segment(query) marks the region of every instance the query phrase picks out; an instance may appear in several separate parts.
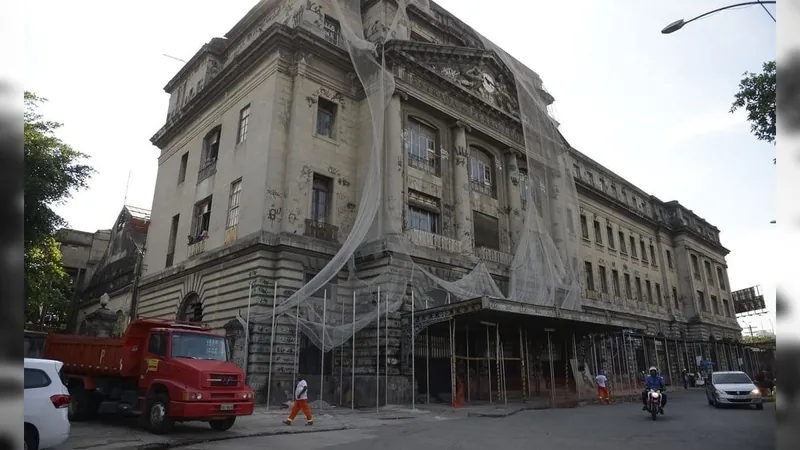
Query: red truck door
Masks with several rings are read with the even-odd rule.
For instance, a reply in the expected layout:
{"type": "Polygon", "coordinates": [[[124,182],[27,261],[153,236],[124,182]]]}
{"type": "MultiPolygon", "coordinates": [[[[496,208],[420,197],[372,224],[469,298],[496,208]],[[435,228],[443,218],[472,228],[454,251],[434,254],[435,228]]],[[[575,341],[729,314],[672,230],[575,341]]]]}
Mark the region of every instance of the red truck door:
{"type": "Polygon", "coordinates": [[[145,391],[152,383],[153,379],[164,375],[160,375],[166,368],[166,359],[168,352],[168,334],[160,331],[155,331],[150,334],[145,352],[142,353],[143,360],[140,366],[140,375],[139,386],[145,391]]]}

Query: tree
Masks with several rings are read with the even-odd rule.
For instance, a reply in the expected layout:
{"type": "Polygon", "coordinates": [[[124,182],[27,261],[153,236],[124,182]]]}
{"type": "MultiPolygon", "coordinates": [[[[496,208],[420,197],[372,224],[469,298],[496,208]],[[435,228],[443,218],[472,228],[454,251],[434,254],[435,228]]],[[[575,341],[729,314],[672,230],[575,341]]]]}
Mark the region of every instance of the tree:
{"type": "Polygon", "coordinates": [[[739,85],[739,90],[735,95],[735,99],[730,110],[731,114],[743,107],[747,112],[747,119],[751,126],[751,131],[758,139],[775,144],[776,130],[776,61],[770,61],[763,64],[763,71],[757,74],[745,71],[739,85]]]}
{"type": "Polygon", "coordinates": [[[56,136],[55,131],[61,127],[60,123],[44,120],[36,111],[38,106],[46,100],[26,91],[24,97],[24,254],[26,304],[25,309],[26,324],[31,323],[36,328],[47,328],[65,323],[71,287],[69,277],[64,270],[58,244],[54,237],[55,231],[66,224],[65,220],[53,211],[52,207],[69,199],[74,191],[86,188],[88,180],[94,171],[91,167],[79,162],[87,156],[75,150],[56,136]]]}

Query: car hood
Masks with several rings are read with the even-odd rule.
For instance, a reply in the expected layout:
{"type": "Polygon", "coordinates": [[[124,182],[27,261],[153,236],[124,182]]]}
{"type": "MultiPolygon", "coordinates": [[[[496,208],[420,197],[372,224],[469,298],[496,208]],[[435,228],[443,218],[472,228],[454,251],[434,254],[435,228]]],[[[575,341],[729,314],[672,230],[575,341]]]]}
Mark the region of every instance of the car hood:
{"type": "Polygon", "coordinates": [[[717,389],[725,391],[750,391],[756,388],[755,384],[749,383],[737,383],[735,384],[716,384],[713,386],[717,389]]]}
{"type": "Polygon", "coordinates": [[[241,374],[242,372],[238,366],[228,361],[208,360],[203,360],[183,358],[174,358],[173,361],[176,366],[182,367],[204,373],[209,372],[213,372],[223,374],[241,374]]]}

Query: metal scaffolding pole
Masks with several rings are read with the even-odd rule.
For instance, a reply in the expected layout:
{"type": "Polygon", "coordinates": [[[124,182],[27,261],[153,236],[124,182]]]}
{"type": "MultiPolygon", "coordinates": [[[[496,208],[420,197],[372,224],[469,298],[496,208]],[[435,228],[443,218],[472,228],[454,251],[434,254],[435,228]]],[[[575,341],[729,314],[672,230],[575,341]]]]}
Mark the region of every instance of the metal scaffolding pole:
{"type": "Polygon", "coordinates": [[[501,357],[500,353],[499,330],[499,326],[495,326],[495,354],[496,356],[495,363],[497,371],[497,380],[498,404],[502,399],[503,393],[502,384],[501,363],[500,359],[501,357]]]}
{"type": "Polygon", "coordinates": [[[388,295],[385,295],[385,317],[384,324],[385,322],[384,339],[384,354],[385,352],[384,359],[385,372],[384,374],[386,379],[385,382],[385,405],[389,405],[388,399],[389,395],[388,368],[388,342],[389,342],[388,338],[389,334],[388,321],[389,323],[388,295]]]}
{"type": "MultiPolygon", "coordinates": [[[[339,353],[339,364],[340,368],[339,387],[339,406],[343,406],[343,350],[344,348],[342,344],[338,349],[339,353]]],[[[344,336],[345,314],[345,304],[344,300],[341,304],[341,323],[339,329],[340,336],[344,336]]],[[[338,305],[338,297],[336,302],[338,305]]]]}
{"type": "Polygon", "coordinates": [[[616,391],[618,385],[616,377],[615,379],[616,374],[615,365],[615,358],[613,344],[612,336],[608,336],[609,346],[609,358],[611,365],[611,375],[614,388],[614,391],[616,391]]]}
{"type": "MultiPolygon", "coordinates": [[[[579,363],[577,352],[576,338],[574,332],[572,335],[572,350],[573,356],[576,361],[575,367],[576,369],[579,363]]],[[[578,386],[577,377],[578,377],[577,373],[573,373],[575,379],[576,391],[579,402],[582,398],[580,386],[578,386]]]]}
{"type": "Polygon", "coordinates": [[[271,401],[271,389],[273,357],[274,352],[275,328],[276,317],[277,295],[277,279],[274,284],[272,316],[271,329],[270,347],[269,368],[267,388],[267,410],[269,409],[269,405],[271,401]]]}
{"type": "Polygon", "coordinates": [[[356,326],[356,292],[354,288],[353,293],[352,313],[351,350],[351,384],[350,388],[351,400],[351,410],[354,410],[355,384],[355,360],[356,356],[355,351],[355,346],[356,338],[355,340],[356,326]]]}
{"type": "MultiPolygon", "coordinates": [[[[688,350],[688,345],[687,341],[684,341],[684,350],[686,358],[686,362],[687,366],[685,368],[688,372],[693,365],[692,361],[691,356],[688,350]]],[[[692,368],[692,372],[695,372],[694,368],[693,370],[692,368]]]]}
{"type": "Polygon", "coordinates": [[[618,363],[618,368],[620,380],[620,386],[624,386],[623,379],[624,379],[623,358],[623,354],[620,350],[619,340],[618,336],[614,335],[613,337],[614,343],[615,348],[616,346],[616,351],[618,363]]]}
{"type": "Polygon", "coordinates": [[[634,362],[633,366],[634,370],[629,370],[628,379],[631,390],[635,390],[637,383],[637,376],[635,372],[639,371],[638,370],[638,360],[635,350],[632,336],[628,335],[626,339],[627,345],[629,345],[631,358],[634,362]]]}
{"type": "Polygon", "coordinates": [[[380,313],[380,309],[381,297],[380,286],[378,286],[376,308],[376,412],[379,412],[380,384],[380,313]]]}
{"type": "Polygon", "coordinates": [[[294,345],[294,355],[293,374],[293,378],[292,383],[297,383],[297,373],[299,369],[299,352],[298,354],[299,346],[299,300],[296,306],[295,328],[294,345]]]}
{"type": "Polygon", "coordinates": [[[414,328],[415,322],[414,314],[415,306],[414,292],[412,289],[411,296],[411,349],[412,361],[411,359],[412,367],[412,410],[415,410],[417,392],[416,391],[416,381],[415,362],[416,358],[415,349],[415,345],[416,337],[414,328]]]}
{"type": "Polygon", "coordinates": [[[595,336],[593,335],[591,336],[590,337],[590,341],[592,349],[593,371],[594,375],[596,376],[600,374],[600,370],[598,364],[596,348],[595,336]]]}
{"type": "MultiPolygon", "coordinates": [[[[426,327],[425,341],[426,343],[426,404],[430,404],[430,350],[429,331],[429,327],[426,327]]],[[[425,307],[427,311],[428,305],[428,300],[426,297],[425,302],[425,307]]],[[[448,297],[449,299],[449,292],[448,297]]]]}
{"type": "Polygon", "coordinates": [[[320,392],[319,403],[320,411],[323,407],[324,378],[324,370],[325,348],[326,327],[326,323],[327,315],[326,317],[327,307],[327,288],[324,290],[323,301],[322,335],[321,338],[321,365],[320,372],[321,376],[320,385],[320,392]]]}
{"type": "Polygon", "coordinates": [[[456,382],[456,367],[455,344],[455,320],[451,317],[448,322],[449,334],[450,369],[451,379],[451,405],[455,406],[457,391],[456,382]]]}
{"type": "Polygon", "coordinates": [[[531,355],[529,347],[529,340],[527,332],[527,329],[523,329],[525,350],[526,366],[528,369],[526,373],[527,385],[529,390],[531,389],[530,386],[532,386],[531,381],[531,373],[532,371],[531,366],[531,362],[530,357],[531,355]]]}
{"type": "Polygon", "coordinates": [[[486,348],[488,380],[489,400],[490,404],[493,404],[492,389],[491,363],[491,351],[490,340],[489,327],[490,326],[486,325],[486,348]]]}
{"type": "Polygon", "coordinates": [[[670,375],[670,383],[674,385],[673,374],[671,366],[671,363],[669,355],[669,350],[668,341],[666,337],[665,336],[664,343],[665,353],[668,372],[670,375]]]}
{"type": "Polygon", "coordinates": [[[527,370],[527,355],[525,351],[525,347],[523,337],[523,330],[521,326],[519,329],[520,355],[520,378],[522,390],[522,399],[524,404],[527,400],[527,393],[528,385],[526,384],[527,370]]]}
{"type": "MultiPolygon", "coordinates": [[[[467,402],[469,403],[471,400],[470,390],[471,392],[470,383],[470,363],[471,359],[467,359],[466,363],[467,365],[466,369],[467,395],[467,402]]],[[[469,328],[467,324],[465,333],[467,338],[465,339],[466,345],[466,354],[467,358],[470,358],[469,343],[469,328]]]]}
{"type": "Polygon", "coordinates": [[[625,380],[629,391],[632,388],[630,382],[630,367],[626,342],[624,329],[621,334],[622,342],[622,356],[624,360],[625,366],[624,378],[625,380]]]}
{"type": "Polygon", "coordinates": [[[555,329],[545,329],[547,334],[548,354],[550,369],[550,407],[554,407],[555,399],[555,382],[554,377],[555,377],[553,361],[552,343],[551,334],[555,329]]]}
{"type": "Polygon", "coordinates": [[[645,370],[647,371],[652,364],[649,356],[649,352],[647,348],[646,341],[646,337],[642,335],[642,347],[644,355],[645,361],[645,370]]]}

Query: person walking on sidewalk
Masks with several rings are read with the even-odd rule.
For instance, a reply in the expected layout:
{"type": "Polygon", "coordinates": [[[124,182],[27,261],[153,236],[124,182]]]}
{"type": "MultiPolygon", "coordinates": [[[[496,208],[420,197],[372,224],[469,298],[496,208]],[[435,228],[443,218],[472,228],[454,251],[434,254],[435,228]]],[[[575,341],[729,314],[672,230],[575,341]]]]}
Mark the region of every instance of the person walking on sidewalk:
{"type": "Polygon", "coordinates": [[[601,370],[596,377],[598,396],[600,403],[610,403],[609,397],[608,386],[608,379],[601,370]]]}
{"type": "Polygon", "coordinates": [[[301,409],[304,413],[307,421],[307,425],[313,425],[313,420],[308,401],[308,397],[307,393],[308,389],[308,385],[302,374],[298,376],[298,382],[295,391],[295,399],[289,416],[283,423],[290,426],[301,409]]]}

